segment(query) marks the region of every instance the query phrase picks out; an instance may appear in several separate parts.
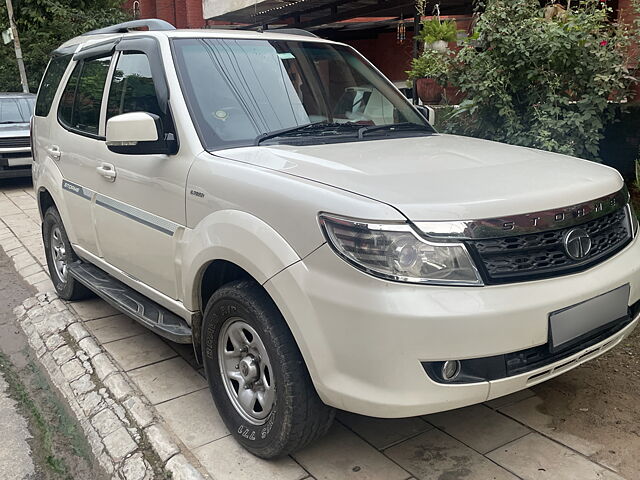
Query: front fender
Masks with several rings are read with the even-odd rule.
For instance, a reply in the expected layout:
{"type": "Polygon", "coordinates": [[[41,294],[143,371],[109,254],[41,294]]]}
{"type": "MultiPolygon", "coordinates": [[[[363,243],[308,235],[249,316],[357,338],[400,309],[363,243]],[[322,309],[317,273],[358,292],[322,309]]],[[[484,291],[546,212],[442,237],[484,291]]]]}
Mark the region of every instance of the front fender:
{"type": "Polygon", "coordinates": [[[279,272],[300,260],[299,256],[283,237],[264,221],[248,213],[236,210],[222,210],[210,214],[199,222],[194,229],[186,231],[181,243],[183,272],[182,279],[185,307],[192,311],[199,310],[199,282],[207,265],[216,260],[225,260],[233,263],[244,269],[259,283],[263,284],[279,272]]]}

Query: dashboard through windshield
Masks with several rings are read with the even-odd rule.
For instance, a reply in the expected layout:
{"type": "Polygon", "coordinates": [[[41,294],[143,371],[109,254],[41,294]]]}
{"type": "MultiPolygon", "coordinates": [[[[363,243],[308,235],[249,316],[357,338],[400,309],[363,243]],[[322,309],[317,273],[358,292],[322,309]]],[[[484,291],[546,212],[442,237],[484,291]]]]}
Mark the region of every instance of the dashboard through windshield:
{"type": "Polygon", "coordinates": [[[390,128],[390,132],[411,132],[422,134],[432,131],[425,121],[399,92],[354,51],[344,46],[318,42],[214,38],[173,39],[174,56],[182,88],[203,143],[208,150],[254,145],[259,139],[268,136],[270,142],[283,143],[301,140],[302,135],[306,143],[324,143],[329,136],[334,141],[352,141],[356,138],[362,138],[362,128],[369,127],[403,125],[400,129],[390,128]]]}

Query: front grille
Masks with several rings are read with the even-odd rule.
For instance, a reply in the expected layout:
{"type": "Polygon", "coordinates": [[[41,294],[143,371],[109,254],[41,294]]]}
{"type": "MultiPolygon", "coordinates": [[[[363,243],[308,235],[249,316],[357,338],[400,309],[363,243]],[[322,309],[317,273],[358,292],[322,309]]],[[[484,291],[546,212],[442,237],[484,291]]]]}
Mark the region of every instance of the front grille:
{"type": "Polygon", "coordinates": [[[27,137],[10,137],[0,138],[0,148],[26,148],[30,147],[30,139],[27,135],[27,137]]]}
{"type": "Polygon", "coordinates": [[[575,260],[567,255],[563,242],[564,234],[575,227],[516,236],[490,239],[468,240],[467,244],[488,284],[507,283],[561,275],[583,270],[608,258],[625,246],[631,239],[630,226],[625,207],[604,216],[590,221],[579,226],[587,231],[592,241],[592,249],[585,259],[575,260]]]}

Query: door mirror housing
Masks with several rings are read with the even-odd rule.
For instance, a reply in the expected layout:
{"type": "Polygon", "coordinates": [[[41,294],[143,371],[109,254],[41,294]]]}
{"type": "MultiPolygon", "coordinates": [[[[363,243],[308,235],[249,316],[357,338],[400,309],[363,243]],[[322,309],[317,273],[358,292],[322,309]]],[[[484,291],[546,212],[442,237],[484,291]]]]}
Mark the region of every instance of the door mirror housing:
{"type": "Polygon", "coordinates": [[[427,121],[429,124],[433,126],[435,122],[436,118],[435,111],[432,107],[428,106],[421,105],[417,105],[416,108],[422,115],[427,121]]]}
{"type": "Polygon", "coordinates": [[[176,153],[176,141],[173,134],[165,134],[160,116],[145,112],[132,112],[115,116],[109,119],[106,124],[106,144],[108,149],[114,153],[134,155],[157,154],[165,154],[170,155],[176,153]]]}

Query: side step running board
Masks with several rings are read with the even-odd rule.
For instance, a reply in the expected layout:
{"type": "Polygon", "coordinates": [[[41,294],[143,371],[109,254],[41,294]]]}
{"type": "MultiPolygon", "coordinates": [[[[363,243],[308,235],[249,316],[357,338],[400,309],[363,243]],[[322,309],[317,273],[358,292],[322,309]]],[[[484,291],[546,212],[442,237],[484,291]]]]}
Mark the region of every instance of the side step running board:
{"type": "Polygon", "coordinates": [[[69,266],[69,272],[74,278],[87,287],[114,307],[121,311],[159,335],[177,343],[192,344],[192,332],[185,320],[116,279],[97,267],[87,263],[77,262],[69,266]]]}

